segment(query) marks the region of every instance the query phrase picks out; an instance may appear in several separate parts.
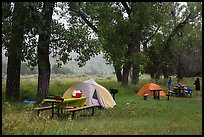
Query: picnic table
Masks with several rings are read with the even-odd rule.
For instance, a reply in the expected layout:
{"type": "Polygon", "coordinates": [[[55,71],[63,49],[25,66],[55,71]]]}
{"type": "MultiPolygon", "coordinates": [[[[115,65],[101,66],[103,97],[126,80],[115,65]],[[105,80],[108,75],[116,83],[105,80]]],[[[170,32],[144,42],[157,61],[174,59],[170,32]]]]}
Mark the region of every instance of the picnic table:
{"type": "Polygon", "coordinates": [[[182,85],[183,86],[179,86],[177,85],[175,86],[173,91],[175,92],[176,96],[186,96],[187,91],[188,93],[187,87],[182,85]]]}
{"type": "Polygon", "coordinates": [[[162,89],[150,89],[151,92],[153,92],[154,99],[156,99],[160,100],[160,91],[162,91],[162,89]]]}
{"type": "Polygon", "coordinates": [[[180,83],[176,85],[175,85],[173,89],[173,91],[169,91],[170,95],[171,95],[175,94],[177,98],[178,97],[188,97],[188,93],[190,95],[189,98],[191,98],[192,94],[192,88],[188,88],[187,86],[183,85],[180,83]]]}
{"type": "Polygon", "coordinates": [[[62,109],[67,108],[71,108],[80,107],[84,106],[86,99],[86,97],[82,97],[78,98],[63,98],[59,99],[51,98],[44,98],[42,102],[41,101],[41,105],[45,104],[46,103],[51,103],[51,106],[39,107],[33,109],[38,110],[38,114],[39,116],[39,111],[42,110],[51,109],[52,111],[52,118],[53,118],[55,113],[54,110],[56,107],[57,109],[57,113],[56,113],[58,116],[58,118],[60,113],[59,111],[61,108],[61,112],[62,114],[62,109]]]}

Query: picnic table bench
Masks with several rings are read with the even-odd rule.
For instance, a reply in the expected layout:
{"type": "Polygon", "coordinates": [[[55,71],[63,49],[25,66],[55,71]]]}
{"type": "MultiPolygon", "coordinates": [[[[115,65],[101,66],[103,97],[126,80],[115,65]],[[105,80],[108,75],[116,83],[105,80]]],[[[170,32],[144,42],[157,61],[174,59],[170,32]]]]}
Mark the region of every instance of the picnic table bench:
{"type": "Polygon", "coordinates": [[[64,110],[68,111],[66,112],[71,112],[72,114],[71,113],[73,119],[75,116],[75,112],[78,111],[82,111],[88,109],[86,110],[91,109],[92,111],[91,115],[95,114],[94,113],[95,106],[96,107],[98,106],[94,105],[84,105],[86,106],[82,106],[71,108],[64,108],[64,110]]]}
{"type": "MultiPolygon", "coordinates": [[[[40,106],[42,107],[37,107],[33,108],[33,110],[37,110],[38,112],[38,117],[40,113],[40,111],[52,109],[53,107],[53,106],[40,106]]],[[[54,106],[54,108],[56,108],[56,106],[54,106]]]]}
{"type": "MultiPolygon", "coordinates": [[[[59,109],[57,106],[51,107],[53,106],[39,106],[41,107],[36,107],[32,109],[35,110],[38,112],[38,117],[40,113],[40,111],[53,109],[54,108],[58,108],[58,114],[59,112],[60,107],[59,109]]],[[[65,107],[64,108],[65,109],[70,109],[74,107],[67,106],[65,107]]],[[[61,110],[61,114],[63,109],[62,107],[61,110]]],[[[52,113],[55,114],[57,113],[52,113]]]]}

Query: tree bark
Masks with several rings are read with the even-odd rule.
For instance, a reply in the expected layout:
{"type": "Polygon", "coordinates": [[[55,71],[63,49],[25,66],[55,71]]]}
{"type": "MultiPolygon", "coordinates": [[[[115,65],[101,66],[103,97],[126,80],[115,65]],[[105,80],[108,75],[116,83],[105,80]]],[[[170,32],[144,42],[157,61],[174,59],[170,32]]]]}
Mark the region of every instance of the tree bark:
{"type": "Polygon", "coordinates": [[[43,10],[42,11],[44,23],[42,26],[42,33],[39,34],[39,38],[38,55],[38,88],[36,101],[41,102],[43,99],[44,98],[49,95],[49,91],[50,73],[50,68],[49,53],[49,49],[51,30],[51,23],[54,6],[54,2],[44,2],[43,10]]]}
{"type": "Polygon", "coordinates": [[[155,83],[158,83],[159,78],[160,80],[161,73],[159,69],[155,74],[155,83]]]}
{"type": "Polygon", "coordinates": [[[19,99],[20,93],[20,76],[21,58],[21,53],[23,44],[24,36],[24,26],[23,21],[19,18],[19,14],[22,12],[21,9],[22,4],[20,3],[15,3],[14,12],[13,11],[12,29],[12,33],[10,41],[8,47],[8,56],[7,69],[6,88],[6,99],[9,100],[13,100],[17,101],[19,99]]]}
{"type": "Polygon", "coordinates": [[[183,79],[182,68],[181,56],[179,54],[178,58],[177,71],[177,75],[178,81],[182,80],[183,79]]]}
{"type": "Polygon", "coordinates": [[[20,94],[20,73],[21,61],[17,56],[13,54],[8,56],[7,71],[6,88],[6,100],[11,100],[18,101],[20,94]]]}
{"type": "MultiPolygon", "coordinates": [[[[134,48],[135,42],[132,42],[128,44],[128,50],[126,56],[127,61],[126,62],[123,66],[123,71],[122,75],[123,73],[122,80],[122,85],[128,85],[128,81],[129,81],[128,79],[130,70],[132,66],[133,62],[132,61],[132,57],[134,56],[135,52],[135,46],[134,48]]],[[[131,33],[130,36],[133,36],[133,33],[131,33]]],[[[134,41],[133,38],[132,41],[134,41]]]]}
{"type": "Polygon", "coordinates": [[[122,82],[122,76],[121,71],[122,69],[121,68],[114,65],[113,65],[115,70],[116,76],[118,82],[122,82]]]}
{"type": "Polygon", "coordinates": [[[163,69],[163,72],[164,78],[168,78],[169,76],[167,73],[166,69],[163,69]]]}
{"type": "Polygon", "coordinates": [[[129,62],[127,63],[123,66],[123,70],[122,81],[122,85],[128,85],[128,81],[130,81],[128,79],[131,66],[131,63],[129,62]]]}
{"type": "Polygon", "coordinates": [[[136,65],[133,65],[132,73],[132,77],[131,84],[134,84],[135,85],[139,83],[139,79],[140,65],[138,64],[134,64],[136,65]]]}
{"type": "MultiPolygon", "coordinates": [[[[132,75],[131,80],[131,84],[135,85],[139,83],[139,77],[140,67],[140,63],[139,63],[134,59],[132,63],[133,64],[132,75]]],[[[135,46],[134,49],[134,55],[138,55],[138,54],[140,51],[140,43],[138,40],[137,42],[135,38],[135,43],[134,41],[135,45],[139,45],[137,46],[135,46]]],[[[141,59],[136,59],[139,60],[141,59]]],[[[132,39],[134,39],[133,37],[132,39]]],[[[134,56],[133,58],[135,58],[134,56]]]]}

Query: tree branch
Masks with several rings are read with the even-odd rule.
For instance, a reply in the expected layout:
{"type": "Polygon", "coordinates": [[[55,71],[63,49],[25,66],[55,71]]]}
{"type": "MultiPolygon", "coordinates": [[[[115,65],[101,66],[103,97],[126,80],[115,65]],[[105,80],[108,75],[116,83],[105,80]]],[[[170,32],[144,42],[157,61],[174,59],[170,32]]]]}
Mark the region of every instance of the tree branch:
{"type": "Polygon", "coordinates": [[[89,27],[96,33],[98,33],[98,29],[89,21],[83,11],[79,9],[79,10],[74,9],[70,8],[69,7],[69,11],[71,11],[75,13],[80,17],[83,19],[81,20],[84,20],[89,27]]]}
{"type": "MultiPolygon", "coordinates": [[[[172,38],[174,36],[177,34],[179,33],[177,32],[180,32],[183,27],[188,23],[191,18],[192,20],[192,15],[190,12],[189,14],[183,22],[181,22],[177,25],[169,36],[167,40],[168,43],[172,38]]],[[[196,17],[195,15],[194,17],[196,17]]]]}
{"type": "Polygon", "coordinates": [[[150,36],[142,42],[143,48],[145,51],[147,48],[147,43],[154,37],[158,30],[159,30],[160,26],[158,26],[156,30],[153,32],[151,36],[150,36]]]}
{"type": "MultiPolygon", "coordinates": [[[[167,53],[171,54],[170,53],[171,50],[169,50],[171,46],[171,44],[170,44],[174,36],[180,32],[181,32],[185,25],[191,20],[197,17],[198,16],[193,16],[190,12],[189,14],[185,19],[184,21],[179,23],[174,29],[167,39],[166,42],[165,40],[163,44],[162,42],[163,48],[163,53],[167,53]]],[[[165,58],[164,57],[162,57],[167,55],[165,54],[162,55],[164,56],[161,56],[161,60],[165,58]]]]}
{"type": "Polygon", "coordinates": [[[128,16],[130,16],[131,10],[128,6],[126,2],[121,2],[127,12],[128,16]]]}

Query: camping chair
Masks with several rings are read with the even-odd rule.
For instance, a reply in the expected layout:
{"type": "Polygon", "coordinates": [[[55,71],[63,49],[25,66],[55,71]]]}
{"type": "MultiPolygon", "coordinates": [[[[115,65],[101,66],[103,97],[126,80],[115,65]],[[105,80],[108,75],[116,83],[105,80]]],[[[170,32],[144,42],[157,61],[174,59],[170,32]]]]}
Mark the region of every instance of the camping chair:
{"type": "Polygon", "coordinates": [[[115,99],[115,94],[119,93],[118,92],[118,89],[110,89],[110,92],[113,97],[114,101],[115,99]]]}

